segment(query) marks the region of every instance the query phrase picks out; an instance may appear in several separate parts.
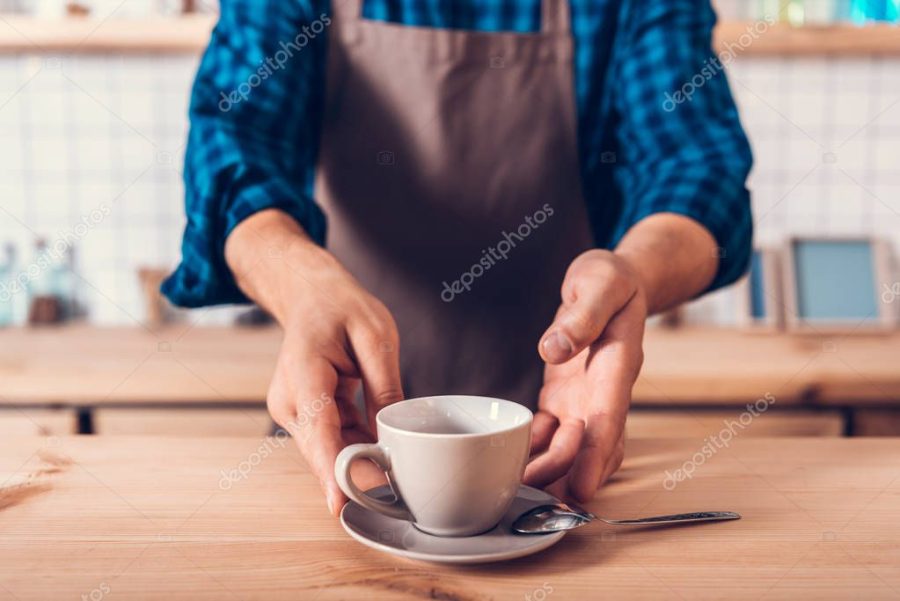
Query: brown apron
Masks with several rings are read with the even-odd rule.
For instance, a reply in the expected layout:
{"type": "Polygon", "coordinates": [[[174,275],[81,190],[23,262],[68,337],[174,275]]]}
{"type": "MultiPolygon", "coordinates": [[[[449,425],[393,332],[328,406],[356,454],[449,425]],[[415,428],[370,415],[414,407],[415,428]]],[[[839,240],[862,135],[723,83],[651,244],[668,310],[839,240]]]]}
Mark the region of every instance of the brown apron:
{"type": "Polygon", "coordinates": [[[568,0],[542,0],[542,31],[533,34],[481,32],[415,27],[362,19],[361,0],[334,0],[329,48],[326,104],[315,194],[329,218],[328,247],[367,288],[387,305],[399,325],[402,381],[407,398],[437,394],[474,394],[507,398],[534,408],[542,378],[542,362],[536,349],[539,337],[552,320],[560,301],[560,288],[568,263],[593,244],[579,176],[572,63],[573,53],[568,0]]]}

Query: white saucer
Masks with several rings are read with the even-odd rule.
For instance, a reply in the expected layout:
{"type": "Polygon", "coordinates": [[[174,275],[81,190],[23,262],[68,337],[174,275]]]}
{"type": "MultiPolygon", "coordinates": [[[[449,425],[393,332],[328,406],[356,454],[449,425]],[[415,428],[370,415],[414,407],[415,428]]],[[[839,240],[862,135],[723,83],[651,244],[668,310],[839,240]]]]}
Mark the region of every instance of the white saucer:
{"type": "MultiPolygon", "coordinates": [[[[342,525],[351,536],[365,545],[393,555],[430,562],[461,564],[485,563],[512,559],[532,554],[551,546],[563,538],[565,532],[535,535],[519,535],[511,532],[512,521],[524,512],[539,505],[559,502],[556,498],[546,492],[522,485],[510,508],[495,528],[483,534],[469,537],[440,537],[428,534],[417,529],[409,522],[388,517],[369,510],[350,500],[343,508],[340,517],[342,525]]],[[[367,494],[378,499],[389,501],[394,498],[391,488],[386,485],[369,490],[367,494]]]]}

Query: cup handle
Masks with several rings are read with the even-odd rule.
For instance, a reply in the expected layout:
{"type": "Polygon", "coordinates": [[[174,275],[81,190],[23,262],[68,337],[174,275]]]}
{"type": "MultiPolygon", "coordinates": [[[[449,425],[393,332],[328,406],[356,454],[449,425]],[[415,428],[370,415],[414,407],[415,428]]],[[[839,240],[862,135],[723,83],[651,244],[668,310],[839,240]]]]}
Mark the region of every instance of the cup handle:
{"type": "Polygon", "coordinates": [[[351,479],[350,469],[352,462],[357,459],[371,459],[389,476],[391,467],[389,458],[384,448],[377,444],[350,444],[339,453],[335,463],[335,477],[340,488],[349,498],[364,507],[392,518],[408,521],[414,520],[393,485],[391,485],[396,500],[390,503],[376,499],[367,495],[358,488],[351,479]]]}

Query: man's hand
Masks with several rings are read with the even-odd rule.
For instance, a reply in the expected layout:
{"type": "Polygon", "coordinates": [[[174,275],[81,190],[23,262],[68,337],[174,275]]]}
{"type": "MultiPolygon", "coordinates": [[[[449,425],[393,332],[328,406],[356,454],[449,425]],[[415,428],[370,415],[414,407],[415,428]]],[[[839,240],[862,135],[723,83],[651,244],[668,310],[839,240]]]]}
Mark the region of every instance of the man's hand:
{"type": "Polygon", "coordinates": [[[585,502],[591,499],[599,486],[620,467],[623,457],[625,420],[630,403],[632,387],[640,371],[643,358],[642,343],[645,319],[651,313],[670,308],[703,292],[714,279],[721,254],[711,233],[693,219],[678,214],[658,213],[641,220],[628,231],[613,253],[601,250],[586,251],[571,264],[561,289],[562,303],[553,322],[539,342],[539,352],[546,362],[544,382],[533,426],[532,459],[525,471],[525,482],[538,487],[548,486],[555,495],[585,502]]]}
{"type": "Polygon", "coordinates": [[[533,422],[532,459],[525,471],[525,483],[538,487],[550,486],[554,494],[584,502],[590,500],[597,489],[621,464],[624,448],[624,427],[632,389],[643,361],[642,338],[648,310],[646,298],[637,274],[625,259],[603,250],[592,250],[581,255],[570,266],[562,287],[562,304],[553,323],[541,339],[538,350],[547,363],[537,412],[533,422]]]}
{"type": "MultiPolygon", "coordinates": [[[[253,215],[237,226],[226,242],[226,259],[244,293],[271,312],[285,330],[284,340],[267,398],[268,408],[275,422],[290,432],[324,491],[330,511],[336,516],[346,501],[334,478],[335,457],[348,444],[374,441],[375,415],[380,408],[403,398],[399,367],[399,339],[395,323],[387,308],[363,288],[332,255],[312,242],[289,215],[270,209],[253,215]],[[359,415],[353,402],[361,383],[364,390],[367,416],[359,415]]],[[[355,481],[364,489],[384,482],[383,474],[373,465],[359,463],[355,481]]]]}

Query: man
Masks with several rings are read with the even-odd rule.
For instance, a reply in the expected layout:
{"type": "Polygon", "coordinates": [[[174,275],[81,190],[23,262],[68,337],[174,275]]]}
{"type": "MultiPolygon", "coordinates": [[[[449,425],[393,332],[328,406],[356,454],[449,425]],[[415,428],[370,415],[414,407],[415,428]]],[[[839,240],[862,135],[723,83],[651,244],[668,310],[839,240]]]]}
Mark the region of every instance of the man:
{"type": "Polygon", "coordinates": [[[273,314],[286,332],[267,402],[274,421],[291,430],[336,515],[346,500],[333,479],[334,458],[345,445],[371,439],[376,410],[405,397],[458,393],[509,398],[537,409],[525,482],[585,502],[620,465],[630,392],[641,365],[645,317],[735,280],[744,271],[750,249],[751,221],[745,180],[752,160],[724,75],[695,82],[709,56],[714,15],[707,0],[522,0],[417,0],[338,0],[330,7],[316,0],[264,1],[226,0],[193,90],[186,172],[188,222],[181,265],[163,286],[169,298],[184,307],[253,300],[273,314]],[[361,387],[364,415],[353,404],[361,387]],[[693,81],[690,96],[680,90],[693,81]]]}

